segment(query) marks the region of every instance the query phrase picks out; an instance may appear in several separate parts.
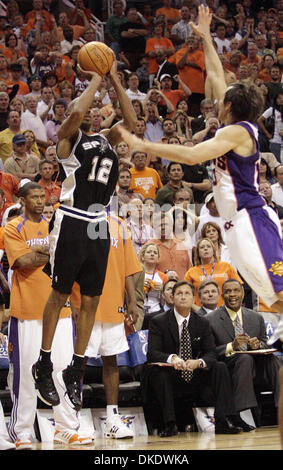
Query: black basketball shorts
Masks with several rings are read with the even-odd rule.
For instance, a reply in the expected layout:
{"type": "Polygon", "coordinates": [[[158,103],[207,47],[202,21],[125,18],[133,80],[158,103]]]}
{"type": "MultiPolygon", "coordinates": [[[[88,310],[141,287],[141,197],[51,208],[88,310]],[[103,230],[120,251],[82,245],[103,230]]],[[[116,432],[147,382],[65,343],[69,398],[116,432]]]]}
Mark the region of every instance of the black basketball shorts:
{"type": "Polygon", "coordinates": [[[49,263],[45,266],[44,271],[51,276],[52,282],[52,287],[62,293],[71,294],[72,288],[75,281],[80,285],[80,289],[81,295],[93,296],[97,296],[101,295],[104,283],[110,246],[110,241],[108,223],[106,217],[101,217],[97,219],[99,221],[89,221],[67,215],[62,210],[57,209],[50,223],[49,237],[50,247],[50,254],[49,263]]]}

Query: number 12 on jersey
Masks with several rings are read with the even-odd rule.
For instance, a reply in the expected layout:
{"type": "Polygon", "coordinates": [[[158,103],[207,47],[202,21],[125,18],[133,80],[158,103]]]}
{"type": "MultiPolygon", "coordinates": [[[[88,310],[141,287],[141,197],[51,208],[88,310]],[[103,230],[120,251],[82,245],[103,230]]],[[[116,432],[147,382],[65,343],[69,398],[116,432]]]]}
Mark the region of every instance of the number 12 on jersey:
{"type": "Polygon", "coordinates": [[[107,185],[113,163],[113,161],[108,158],[104,158],[102,159],[98,168],[97,167],[98,162],[100,157],[96,156],[92,159],[92,167],[87,179],[91,182],[92,181],[94,181],[107,185]]]}

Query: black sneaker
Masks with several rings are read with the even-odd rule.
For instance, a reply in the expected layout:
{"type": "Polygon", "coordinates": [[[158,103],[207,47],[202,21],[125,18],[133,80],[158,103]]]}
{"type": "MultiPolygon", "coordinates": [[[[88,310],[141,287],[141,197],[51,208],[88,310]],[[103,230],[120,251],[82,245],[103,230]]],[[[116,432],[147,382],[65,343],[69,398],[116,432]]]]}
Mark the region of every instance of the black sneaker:
{"type": "Polygon", "coordinates": [[[82,401],[81,382],[83,375],[82,370],[77,368],[73,366],[68,366],[67,368],[57,374],[58,381],[61,386],[65,390],[64,397],[67,402],[74,410],[79,411],[82,407],[82,401]]]}
{"type": "Polygon", "coordinates": [[[45,403],[50,406],[56,406],[60,404],[60,399],[54,384],[52,376],[53,367],[51,363],[47,365],[43,364],[39,361],[38,361],[32,366],[31,370],[32,376],[34,381],[37,394],[41,400],[45,403]]]}

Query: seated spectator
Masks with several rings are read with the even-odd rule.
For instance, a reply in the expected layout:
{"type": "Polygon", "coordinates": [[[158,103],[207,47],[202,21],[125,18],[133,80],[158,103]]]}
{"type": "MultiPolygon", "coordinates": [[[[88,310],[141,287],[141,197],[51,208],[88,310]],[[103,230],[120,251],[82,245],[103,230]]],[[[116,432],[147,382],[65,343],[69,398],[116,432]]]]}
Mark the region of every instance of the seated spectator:
{"type": "Polygon", "coordinates": [[[73,100],[74,96],[74,88],[72,84],[66,80],[65,80],[59,84],[59,97],[64,99],[66,101],[67,105],[73,100]]]}
{"type": "Polygon", "coordinates": [[[13,147],[13,151],[10,157],[6,161],[4,167],[6,172],[11,174],[16,177],[19,181],[25,179],[33,180],[35,176],[38,172],[39,166],[39,161],[38,157],[27,154],[26,149],[26,137],[22,134],[16,134],[12,140],[13,147]]]}
{"type": "Polygon", "coordinates": [[[153,198],[145,198],[143,201],[143,218],[144,222],[152,227],[153,227],[153,217],[156,210],[158,210],[158,208],[156,206],[155,199],[153,198]]]}
{"type": "Polygon", "coordinates": [[[194,299],[194,287],[187,282],[179,281],[173,287],[172,293],[174,308],[153,318],[150,322],[149,329],[147,363],[171,363],[174,367],[162,367],[150,365],[145,368],[142,381],[142,385],[147,404],[152,401],[152,394],[158,401],[161,411],[161,427],[159,431],[159,437],[168,437],[178,433],[175,406],[176,395],[180,399],[189,394],[193,402],[202,400],[215,406],[214,416],[215,420],[215,433],[223,433],[234,434],[240,431],[227,422],[227,418],[235,414],[233,399],[233,392],[230,384],[229,373],[225,366],[215,359],[215,349],[212,334],[208,328],[208,323],[206,319],[195,314],[191,309],[194,299]],[[198,338],[192,348],[189,345],[189,338],[198,338]]]}
{"type": "Polygon", "coordinates": [[[206,119],[205,125],[205,129],[195,133],[192,138],[192,141],[194,145],[195,145],[201,142],[209,139],[214,137],[217,130],[220,126],[220,124],[217,118],[215,117],[208,117],[210,118],[206,119]]]}
{"type": "MultiPolygon", "coordinates": [[[[195,305],[200,307],[201,303],[198,295],[197,290],[201,282],[206,279],[212,279],[216,281],[222,293],[222,284],[228,279],[236,279],[242,283],[242,282],[235,269],[229,263],[218,260],[214,244],[209,238],[201,238],[197,244],[194,255],[194,266],[187,271],[183,279],[185,279],[193,284],[196,290],[195,305]]],[[[219,298],[218,307],[223,304],[223,299],[219,298]]]]}
{"type": "Polygon", "coordinates": [[[85,5],[84,0],[75,0],[75,7],[70,13],[69,19],[71,25],[75,25],[84,26],[84,20],[83,18],[84,14],[87,18],[89,22],[91,19],[92,14],[90,9],[85,7],[85,5]]]}
{"type": "Polygon", "coordinates": [[[270,70],[270,79],[269,81],[264,83],[264,84],[267,89],[268,93],[266,98],[268,103],[273,103],[275,99],[279,92],[283,90],[283,87],[281,81],[281,75],[280,66],[276,63],[274,64],[273,64],[270,70]]]}
{"type": "Polygon", "coordinates": [[[211,113],[215,113],[215,106],[213,102],[210,98],[206,98],[200,102],[200,110],[201,114],[197,117],[193,119],[192,118],[191,124],[192,134],[194,135],[195,133],[205,129],[205,127],[206,119],[211,116],[211,113]]]}
{"type": "MultiPolygon", "coordinates": [[[[149,61],[147,56],[145,55],[140,57],[140,65],[136,70],[136,72],[139,78],[139,87],[141,92],[147,93],[148,90],[150,86],[150,76],[148,70],[148,65],[149,61]]],[[[124,59],[126,58],[123,55],[124,59]]],[[[120,56],[121,58],[121,53],[120,56]]]]}
{"type": "Polygon", "coordinates": [[[233,264],[229,250],[223,239],[220,226],[214,222],[211,221],[206,223],[202,226],[200,234],[201,238],[206,238],[210,239],[213,243],[215,247],[217,257],[219,261],[223,261],[233,265],[233,264]]]}
{"type": "Polygon", "coordinates": [[[0,170],[0,187],[4,192],[6,203],[12,204],[18,199],[19,183],[17,178],[11,174],[6,172],[7,173],[5,173],[0,170]]]}
{"type": "Polygon", "coordinates": [[[52,109],[54,114],[54,119],[49,119],[46,124],[47,138],[53,142],[53,143],[57,143],[58,139],[58,130],[62,123],[65,118],[65,114],[67,107],[67,105],[64,99],[60,98],[53,103],[52,109]]]}
{"type": "Polygon", "coordinates": [[[115,193],[118,198],[118,202],[120,207],[122,208],[120,212],[125,218],[126,214],[126,207],[123,211],[123,206],[128,204],[134,199],[141,198],[139,199],[143,200],[142,196],[137,193],[135,193],[131,190],[129,189],[131,184],[131,174],[128,168],[123,168],[119,170],[119,171],[117,186],[115,193]]]}
{"type": "Polygon", "coordinates": [[[60,196],[61,188],[54,183],[52,179],[54,172],[54,167],[53,163],[45,159],[39,162],[39,172],[41,177],[38,182],[43,188],[45,192],[45,198],[46,202],[51,202],[54,206],[54,204],[58,203],[60,196]]]}
{"type": "Polygon", "coordinates": [[[230,42],[228,38],[227,40],[226,33],[226,26],[224,23],[218,22],[215,26],[214,30],[216,35],[215,35],[213,39],[216,44],[218,54],[222,54],[229,53],[230,51],[230,42]]]}
{"type": "Polygon", "coordinates": [[[178,88],[178,84],[174,79],[175,76],[178,75],[178,69],[175,63],[173,63],[167,60],[167,58],[165,50],[161,49],[157,49],[155,59],[158,66],[158,69],[156,73],[154,82],[160,82],[163,75],[167,75],[171,76],[172,80],[172,89],[176,89],[178,88]]]}
{"type": "Polygon", "coordinates": [[[273,172],[265,159],[261,157],[260,161],[259,170],[259,176],[260,182],[263,181],[268,181],[272,184],[276,183],[276,180],[273,175],[273,172]]]}
{"type": "Polygon", "coordinates": [[[0,92],[0,132],[7,128],[8,126],[7,120],[9,113],[9,97],[8,93],[4,92],[0,92]]]}
{"type": "Polygon", "coordinates": [[[152,227],[143,220],[143,203],[141,199],[137,196],[136,198],[133,198],[125,208],[129,216],[127,218],[127,225],[130,232],[134,248],[138,255],[143,245],[149,241],[154,235],[154,231],[152,227]]]}
{"type": "Polygon", "coordinates": [[[128,21],[124,14],[125,6],[122,0],[115,0],[113,3],[113,15],[109,16],[106,22],[105,28],[105,32],[110,41],[109,47],[114,51],[117,59],[121,51],[120,40],[120,26],[128,21]]]}
{"type": "MultiPolygon", "coordinates": [[[[185,97],[187,98],[191,95],[191,91],[189,87],[182,81],[178,75],[175,76],[174,79],[181,87],[177,89],[173,89],[172,85],[174,80],[172,78],[168,73],[161,75],[160,80],[161,91],[171,103],[174,109],[174,113],[176,110],[178,102],[185,97]]],[[[170,117],[174,114],[172,113],[168,114],[168,117],[170,117]]],[[[163,101],[162,104],[166,104],[163,101]]]]}
{"type": "Polygon", "coordinates": [[[1,159],[4,165],[6,160],[11,154],[13,149],[12,144],[12,139],[14,135],[21,133],[20,124],[21,120],[20,115],[17,111],[10,111],[8,115],[7,120],[8,127],[0,132],[0,151],[1,159]]]}
{"type": "Polygon", "coordinates": [[[149,241],[156,244],[158,246],[160,257],[156,268],[163,272],[169,269],[176,271],[180,279],[184,279],[184,276],[188,269],[192,266],[188,251],[183,245],[182,242],[173,236],[173,220],[171,216],[165,213],[160,212],[153,215],[153,225],[155,233],[155,237],[149,241]]]}
{"type": "Polygon", "coordinates": [[[39,157],[41,156],[40,152],[36,143],[36,138],[34,132],[31,130],[26,130],[22,133],[25,135],[26,139],[26,150],[27,154],[35,155],[35,156],[39,157]]]}
{"type": "Polygon", "coordinates": [[[205,194],[210,190],[211,186],[208,173],[207,167],[201,164],[197,164],[195,165],[183,165],[184,175],[183,179],[193,191],[194,203],[197,204],[202,205],[205,200],[205,194]]]}
{"type": "Polygon", "coordinates": [[[172,55],[175,51],[174,47],[171,40],[163,36],[163,26],[159,23],[155,23],[153,26],[153,32],[151,37],[148,40],[147,38],[145,52],[149,59],[148,70],[150,78],[150,86],[152,85],[154,77],[158,70],[159,66],[156,60],[156,53],[158,49],[162,49],[164,52],[167,58],[172,55]]]}
{"type": "Polygon", "coordinates": [[[189,26],[190,16],[190,11],[188,6],[184,4],[181,8],[180,11],[181,18],[178,22],[174,24],[171,30],[171,38],[176,50],[179,50],[186,41],[190,35],[192,31],[192,29],[190,25],[189,26]]]}
{"type": "Polygon", "coordinates": [[[205,80],[204,73],[205,69],[204,58],[204,53],[200,46],[199,40],[192,34],[187,40],[184,46],[173,56],[178,69],[180,78],[185,85],[190,89],[191,93],[188,101],[191,115],[195,117],[199,115],[201,101],[205,98],[204,93],[204,88],[205,80]]]}
{"type": "Polygon", "coordinates": [[[67,54],[71,52],[72,47],[78,45],[78,46],[82,46],[82,41],[75,39],[74,38],[74,33],[73,29],[71,25],[67,25],[62,28],[64,38],[61,42],[61,50],[62,54],[67,54]]]}
{"type": "MultiPolygon", "coordinates": [[[[183,112],[180,108],[179,110],[178,108],[173,117],[173,121],[175,122],[176,128],[176,134],[180,140],[181,138],[182,144],[184,140],[191,140],[191,130],[190,123],[192,118],[188,116],[186,112],[183,112]]],[[[187,102],[185,100],[181,100],[181,103],[187,102]]],[[[180,101],[177,106],[178,107],[180,101]]]]}
{"type": "Polygon", "coordinates": [[[219,301],[220,290],[219,286],[216,281],[207,279],[201,282],[198,289],[198,294],[202,307],[197,311],[198,315],[204,316],[205,315],[216,309],[219,301]]]}
{"type": "Polygon", "coordinates": [[[170,32],[171,32],[173,25],[177,23],[180,19],[181,18],[179,10],[175,8],[172,8],[172,0],[164,0],[162,1],[163,7],[161,7],[156,10],[156,18],[160,15],[164,15],[167,21],[168,27],[170,32]]]}
{"type": "Polygon", "coordinates": [[[132,102],[133,107],[136,113],[137,117],[144,117],[144,113],[143,106],[141,100],[137,99],[133,99],[132,102]]]}
{"type": "Polygon", "coordinates": [[[42,82],[41,77],[37,74],[33,74],[28,81],[28,84],[30,88],[30,93],[24,96],[24,102],[26,102],[26,100],[29,96],[33,96],[37,98],[37,100],[39,100],[41,96],[42,82]]]}
{"type": "Polygon", "coordinates": [[[33,58],[32,58],[30,62],[30,66],[32,74],[35,74],[40,76],[40,77],[42,81],[44,75],[48,72],[52,71],[53,70],[53,66],[49,47],[45,44],[39,44],[36,49],[36,51],[33,58]]]}
{"type": "Polygon", "coordinates": [[[195,230],[195,215],[191,212],[181,207],[175,206],[171,208],[170,213],[173,218],[173,233],[177,240],[181,241],[183,245],[188,251],[190,259],[192,259],[192,249],[193,245],[192,236],[195,230]]]}
{"type": "Polygon", "coordinates": [[[272,193],[272,201],[276,203],[278,205],[283,207],[283,164],[279,165],[275,168],[275,177],[277,181],[277,182],[271,185],[272,193]]]}
{"type": "Polygon", "coordinates": [[[51,31],[51,16],[49,12],[47,10],[43,9],[43,4],[42,0],[33,0],[32,5],[33,5],[33,9],[27,12],[25,16],[25,21],[28,22],[31,20],[35,21],[38,18],[44,18],[45,20],[44,25],[45,23],[45,30],[51,31]]]}
{"type": "Polygon", "coordinates": [[[8,86],[11,86],[18,85],[17,97],[18,95],[20,96],[27,95],[30,91],[29,87],[26,82],[22,81],[21,79],[23,71],[22,65],[16,62],[10,64],[11,75],[11,79],[6,82],[8,86]]]}
{"type": "Polygon", "coordinates": [[[4,190],[0,187],[0,226],[2,223],[2,219],[4,214],[8,207],[12,206],[15,203],[13,202],[7,202],[6,197],[4,190]]]}
{"type": "Polygon", "coordinates": [[[48,221],[46,222],[50,222],[52,217],[54,213],[54,205],[50,202],[46,202],[42,213],[43,217],[48,221]]]}
{"type": "Polygon", "coordinates": [[[278,358],[272,354],[266,355],[234,354],[238,351],[268,349],[266,331],[264,320],[260,313],[243,307],[244,291],[243,286],[235,279],[231,279],[223,284],[223,289],[222,294],[224,302],[223,306],[208,314],[206,317],[212,330],[216,346],[218,360],[227,364],[232,380],[235,400],[235,404],[237,412],[247,409],[258,408],[258,403],[255,390],[255,383],[260,384],[265,388],[267,384],[274,394],[275,407],[278,407],[279,387],[279,370],[280,364],[278,358]]]}
{"type": "Polygon", "coordinates": [[[64,11],[60,11],[58,17],[58,24],[57,28],[58,32],[58,38],[60,42],[64,40],[63,28],[69,25],[72,27],[74,40],[78,40],[83,34],[86,28],[88,28],[90,24],[86,16],[82,14],[82,19],[84,20],[84,24],[83,26],[77,25],[72,24],[70,25],[68,16],[66,12],[64,11]]]}
{"type": "Polygon", "coordinates": [[[274,64],[274,58],[272,54],[270,53],[266,53],[262,58],[262,62],[261,67],[262,67],[258,74],[258,78],[262,80],[266,83],[271,81],[271,71],[272,67],[274,64]]]}
{"type": "Polygon", "coordinates": [[[15,33],[11,32],[5,36],[5,47],[3,51],[3,55],[7,58],[8,64],[10,64],[16,62],[20,57],[24,57],[24,52],[18,48],[18,39],[15,33]]]}
{"type": "Polygon", "coordinates": [[[141,194],[144,198],[149,197],[156,198],[156,192],[163,186],[159,175],[156,170],[153,169],[146,166],[147,154],[139,151],[134,151],[132,154],[132,160],[134,164],[134,168],[129,168],[132,176],[132,180],[130,189],[137,193],[141,194]]]}
{"type": "Polygon", "coordinates": [[[280,219],[283,219],[283,206],[279,205],[272,200],[273,193],[272,192],[272,187],[269,181],[265,180],[264,180],[260,182],[259,187],[259,191],[266,201],[267,205],[273,209],[274,209],[280,219]]]}
{"type": "Polygon", "coordinates": [[[283,133],[282,115],[283,97],[283,90],[278,92],[273,106],[265,110],[258,120],[258,124],[260,128],[268,139],[270,152],[274,154],[280,163],[280,157],[281,145],[283,133]],[[272,134],[269,129],[266,129],[265,125],[267,119],[273,115],[274,112],[274,131],[272,134]]]}
{"type": "Polygon", "coordinates": [[[138,68],[141,55],[144,55],[146,42],[145,37],[149,34],[146,28],[140,21],[135,7],[129,7],[126,13],[126,17],[127,21],[122,23],[119,30],[120,34],[120,40],[121,48],[130,64],[130,70],[134,71],[138,68]]]}
{"type": "Polygon", "coordinates": [[[174,196],[177,190],[182,188],[186,189],[189,188],[189,184],[183,181],[184,173],[182,164],[175,162],[170,162],[167,167],[167,171],[169,179],[168,183],[158,190],[156,196],[156,204],[159,204],[160,208],[165,211],[169,210],[173,204],[174,196]],[[162,206],[167,206],[163,208],[162,206]]]}
{"type": "Polygon", "coordinates": [[[38,101],[37,112],[41,119],[44,124],[46,125],[48,120],[53,119],[54,117],[54,113],[52,108],[54,101],[54,97],[53,93],[52,88],[45,86],[44,86],[41,91],[41,96],[39,100],[38,101]]]}
{"type": "Polygon", "coordinates": [[[151,319],[157,314],[163,311],[161,304],[162,293],[163,285],[168,279],[165,274],[157,269],[157,266],[159,258],[159,251],[157,246],[153,243],[148,243],[143,247],[142,247],[139,253],[139,259],[143,267],[145,273],[144,280],[144,319],[142,329],[148,329],[150,319],[151,319]]]}
{"type": "Polygon", "coordinates": [[[247,48],[247,56],[246,60],[242,61],[243,65],[248,65],[253,63],[260,64],[261,62],[261,58],[257,55],[258,53],[258,48],[255,42],[249,42],[247,48]]]}
{"type": "Polygon", "coordinates": [[[129,75],[128,81],[128,85],[129,87],[126,91],[127,94],[131,100],[137,99],[143,102],[146,96],[146,94],[141,92],[138,88],[139,88],[139,79],[138,75],[134,72],[129,75]]]}
{"type": "Polygon", "coordinates": [[[215,222],[221,229],[222,237],[225,242],[224,220],[220,216],[217,209],[214,199],[213,192],[209,192],[205,197],[204,206],[202,207],[200,215],[198,219],[199,220],[199,224],[196,231],[195,236],[195,245],[200,237],[201,230],[204,224],[211,221],[215,222]]]}
{"type": "Polygon", "coordinates": [[[162,122],[159,115],[157,106],[153,103],[149,101],[144,107],[145,109],[145,117],[146,123],[145,138],[150,141],[154,142],[158,141],[162,138],[164,133],[163,134],[162,122]]]}
{"type": "Polygon", "coordinates": [[[127,143],[122,141],[115,147],[119,163],[119,170],[124,168],[129,169],[129,168],[134,166],[131,160],[131,156],[129,151],[129,147],[127,143]]]}
{"type": "Polygon", "coordinates": [[[33,96],[29,94],[26,100],[26,111],[22,114],[21,119],[21,129],[26,130],[32,130],[36,137],[36,141],[39,146],[44,149],[53,144],[53,142],[48,139],[45,126],[37,112],[38,100],[33,96]]]}
{"type": "Polygon", "coordinates": [[[162,309],[165,313],[166,312],[172,309],[174,305],[173,304],[173,298],[172,293],[173,287],[178,281],[178,279],[167,278],[169,279],[163,284],[161,301],[162,309]]]}

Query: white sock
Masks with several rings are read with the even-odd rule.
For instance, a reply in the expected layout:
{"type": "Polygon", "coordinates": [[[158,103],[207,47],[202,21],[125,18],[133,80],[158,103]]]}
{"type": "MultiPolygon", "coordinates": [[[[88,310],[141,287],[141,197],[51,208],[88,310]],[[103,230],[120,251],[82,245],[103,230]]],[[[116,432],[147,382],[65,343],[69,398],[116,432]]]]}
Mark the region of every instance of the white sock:
{"type": "Polygon", "coordinates": [[[118,409],[118,405],[107,405],[106,409],[107,415],[107,417],[111,417],[119,414],[118,409]]]}

